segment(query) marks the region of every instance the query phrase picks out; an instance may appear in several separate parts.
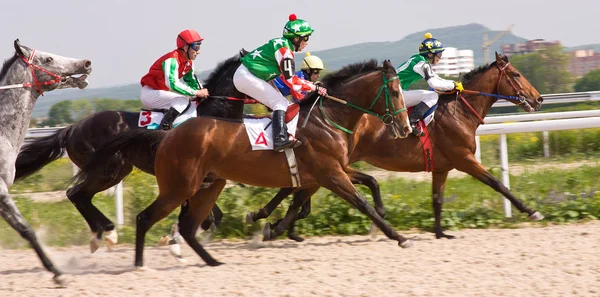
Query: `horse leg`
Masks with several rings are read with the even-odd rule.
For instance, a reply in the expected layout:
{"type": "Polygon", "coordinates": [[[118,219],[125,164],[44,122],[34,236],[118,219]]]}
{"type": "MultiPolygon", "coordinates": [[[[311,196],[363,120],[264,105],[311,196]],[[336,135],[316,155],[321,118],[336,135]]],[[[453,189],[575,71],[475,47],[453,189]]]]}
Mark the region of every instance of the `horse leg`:
{"type": "Polygon", "coordinates": [[[301,189],[294,194],[294,198],[286,213],[285,217],[277,222],[276,224],[272,225],[270,223],[266,223],[263,229],[263,240],[266,241],[274,239],[279,236],[283,234],[290,226],[294,221],[300,207],[304,205],[307,200],[321,187],[319,186],[314,186],[310,188],[301,189]]]}
{"type": "Polygon", "coordinates": [[[442,229],[441,222],[441,216],[443,204],[445,186],[447,181],[448,171],[442,172],[432,172],[432,204],[434,212],[435,223],[434,228],[435,235],[437,239],[444,238],[450,239],[454,239],[455,237],[451,235],[444,234],[442,229]]]}
{"type": "Polygon", "coordinates": [[[336,194],[366,215],[367,215],[388,238],[398,241],[399,246],[405,248],[410,247],[413,245],[411,241],[399,234],[380,217],[375,210],[356,189],[349,178],[341,167],[340,167],[318,177],[318,182],[323,186],[336,194]]]}
{"type": "Polygon", "coordinates": [[[210,256],[204,249],[196,238],[196,232],[203,219],[207,216],[222,190],[225,186],[227,180],[220,179],[213,182],[212,185],[207,188],[201,189],[194,194],[194,196],[185,203],[179,218],[179,226],[181,235],[197,254],[210,266],[217,266],[223,264],[210,256]]]}
{"type": "Polygon", "coordinates": [[[475,159],[474,155],[471,154],[464,158],[464,162],[462,162],[455,164],[457,170],[467,173],[500,193],[510,201],[520,212],[528,214],[530,219],[534,221],[542,220],[545,217],[537,211],[529,208],[519,199],[512,194],[509,189],[505,186],[491,174],[475,159]]]}
{"type": "Polygon", "coordinates": [[[251,224],[261,219],[267,218],[284,199],[292,193],[298,189],[296,188],[282,188],[270,202],[263,208],[256,212],[249,212],[246,217],[246,223],[251,224]]]}
{"type": "Polygon", "coordinates": [[[305,218],[310,214],[311,210],[311,201],[310,196],[304,203],[300,211],[291,223],[289,228],[288,229],[288,238],[295,241],[300,242],[304,241],[304,239],[296,234],[295,229],[295,223],[300,220],[305,218]]]}
{"type": "Polygon", "coordinates": [[[92,204],[92,200],[95,194],[105,190],[117,184],[132,171],[132,165],[128,165],[123,166],[120,172],[117,173],[116,177],[99,177],[89,178],[77,185],[71,188],[67,192],[67,196],[88,222],[92,231],[92,239],[90,243],[90,248],[92,253],[98,249],[102,231],[106,231],[105,238],[107,246],[110,250],[118,241],[118,234],[114,229],[114,223],[109,219],[97,208],[92,204]],[[90,224],[91,220],[94,224],[90,224]]]}
{"type": "Polygon", "coordinates": [[[223,215],[222,211],[221,210],[216,203],[214,205],[210,215],[202,222],[201,227],[204,230],[210,230],[214,223],[214,227],[218,227],[221,223],[223,215]]]}
{"type": "Polygon", "coordinates": [[[371,191],[376,211],[381,217],[385,219],[386,213],[381,197],[379,184],[375,178],[369,175],[365,174],[361,172],[348,167],[346,168],[346,172],[354,185],[359,184],[367,186],[371,191]]]}
{"type": "Polygon", "coordinates": [[[59,285],[64,286],[67,281],[64,277],[61,277],[62,273],[57,269],[45,253],[37,239],[34,231],[27,223],[22,215],[8,194],[8,188],[4,180],[0,178],[0,214],[9,225],[21,235],[24,239],[28,241],[35,251],[46,269],[54,274],[53,280],[59,285]]]}

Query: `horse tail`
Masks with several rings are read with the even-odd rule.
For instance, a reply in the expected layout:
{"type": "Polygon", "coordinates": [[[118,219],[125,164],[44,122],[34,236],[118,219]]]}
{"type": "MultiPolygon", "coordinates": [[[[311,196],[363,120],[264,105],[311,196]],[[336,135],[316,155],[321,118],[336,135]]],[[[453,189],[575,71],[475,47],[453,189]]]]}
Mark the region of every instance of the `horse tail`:
{"type": "Polygon", "coordinates": [[[62,128],[52,135],[40,138],[31,143],[24,145],[19,152],[15,165],[16,168],[15,181],[21,180],[35,173],[48,164],[62,157],[66,150],[66,142],[71,126],[62,128]]]}
{"type": "Polygon", "coordinates": [[[71,180],[80,183],[89,178],[114,178],[109,182],[114,182],[123,166],[131,164],[133,159],[141,157],[150,160],[154,160],[155,154],[159,144],[165,136],[167,131],[161,130],[133,129],[122,132],[106,140],[90,155],[81,169],[71,180]]]}

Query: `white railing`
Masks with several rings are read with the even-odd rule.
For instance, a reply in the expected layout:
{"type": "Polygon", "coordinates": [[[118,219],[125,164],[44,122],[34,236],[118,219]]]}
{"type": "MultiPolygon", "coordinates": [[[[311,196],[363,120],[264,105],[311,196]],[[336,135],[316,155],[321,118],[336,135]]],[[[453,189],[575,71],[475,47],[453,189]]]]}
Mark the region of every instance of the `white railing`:
{"type": "MultiPolygon", "coordinates": [[[[479,152],[479,135],[500,135],[500,155],[502,178],[503,184],[508,188],[510,188],[507,141],[506,134],[514,133],[535,132],[544,132],[544,139],[546,140],[548,131],[580,129],[595,128],[600,128],[600,116],[595,116],[584,118],[574,118],[549,120],[530,122],[523,122],[496,124],[486,124],[479,127],[476,134],[477,152],[479,152]]],[[[505,197],[504,202],[505,217],[511,217],[511,204],[505,197]]],[[[567,113],[556,113],[555,117],[559,118],[567,113]]],[[[476,156],[480,162],[480,155],[476,152],[476,156]]],[[[491,118],[485,118],[488,123],[491,118]]],[[[546,151],[546,144],[543,149],[546,151]]],[[[527,117],[532,115],[523,115],[527,117]]],[[[587,113],[592,115],[595,113],[587,113]]]]}

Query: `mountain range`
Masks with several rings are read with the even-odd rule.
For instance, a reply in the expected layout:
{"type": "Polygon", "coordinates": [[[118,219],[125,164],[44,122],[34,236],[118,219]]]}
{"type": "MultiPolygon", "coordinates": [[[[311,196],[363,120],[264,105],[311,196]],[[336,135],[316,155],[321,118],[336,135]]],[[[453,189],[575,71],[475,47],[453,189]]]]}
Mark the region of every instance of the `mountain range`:
{"type": "MultiPolygon", "coordinates": [[[[431,32],[434,37],[441,40],[445,47],[454,47],[460,49],[471,49],[474,53],[475,65],[484,65],[482,42],[482,37],[485,32],[490,39],[503,31],[493,31],[482,25],[473,23],[464,25],[440,28],[413,33],[399,40],[390,42],[370,42],[311,52],[323,60],[328,70],[336,70],[348,64],[372,58],[380,60],[390,59],[393,65],[398,65],[416,52],[419,44],[423,39],[426,32],[431,32]]],[[[52,105],[60,101],[67,100],[102,98],[129,100],[139,98],[140,88],[139,82],[131,84],[101,88],[89,88],[82,90],[66,90],[46,93],[44,97],[39,98],[33,112],[33,117],[46,117],[49,109],[52,105]]],[[[500,45],[505,44],[524,43],[527,39],[507,32],[490,46],[490,54],[493,58],[494,51],[500,52],[500,45]]],[[[566,50],[585,49],[600,50],[600,44],[592,44],[566,48],[566,50]]],[[[205,79],[212,70],[208,70],[197,73],[200,80],[205,79]]],[[[305,54],[298,54],[295,61],[299,64],[305,54]]]]}

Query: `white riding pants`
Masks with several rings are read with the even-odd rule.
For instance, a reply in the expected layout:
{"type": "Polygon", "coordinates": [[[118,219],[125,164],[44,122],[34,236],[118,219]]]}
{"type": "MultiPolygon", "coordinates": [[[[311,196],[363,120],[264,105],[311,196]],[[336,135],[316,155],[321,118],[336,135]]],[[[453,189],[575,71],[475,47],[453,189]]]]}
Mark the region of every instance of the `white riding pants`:
{"type": "Polygon", "coordinates": [[[268,83],[256,77],[242,64],[237,69],[233,77],[234,86],[241,92],[250,96],[274,111],[279,110],[286,111],[289,103],[287,99],[272,86],[268,83]]]}
{"type": "Polygon", "coordinates": [[[169,91],[160,90],[156,90],[151,88],[147,86],[143,86],[141,92],[140,98],[142,103],[146,108],[157,109],[169,109],[172,107],[180,113],[184,111],[190,102],[188,97],[184,95],[169,91]]]}

